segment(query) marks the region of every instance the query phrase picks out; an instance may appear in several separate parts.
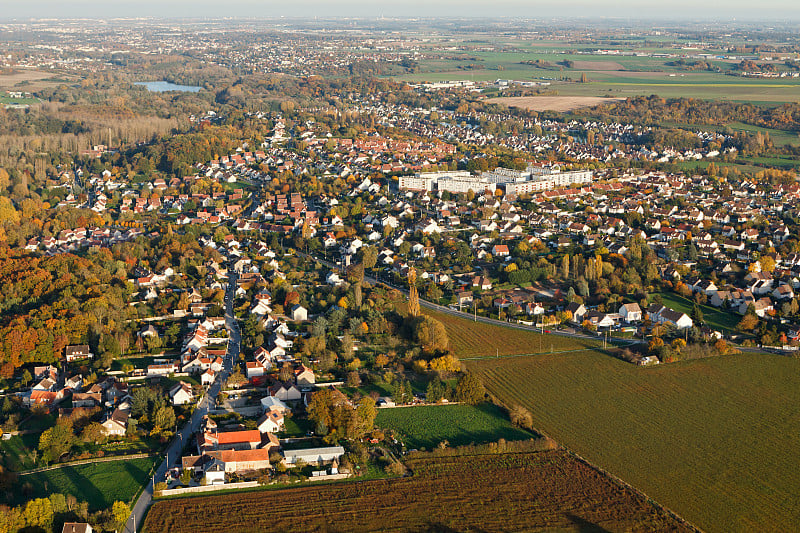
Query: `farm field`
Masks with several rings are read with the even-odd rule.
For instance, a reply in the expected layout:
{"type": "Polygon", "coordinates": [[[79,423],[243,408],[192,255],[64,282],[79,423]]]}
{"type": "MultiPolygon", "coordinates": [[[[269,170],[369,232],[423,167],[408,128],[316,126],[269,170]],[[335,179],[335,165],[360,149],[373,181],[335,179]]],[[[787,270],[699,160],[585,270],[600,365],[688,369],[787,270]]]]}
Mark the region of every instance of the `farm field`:
{"type": "Polygon", "coordinates": [[[31,70],[22,70],[10,73],[0,73],[0,89],[9,90],[18,90],[32,92],[43,88],[66,83],[63,79],[61,80],[57,79],[52,72],[43,72],[31,70]]]}
{"type": "Polygon", "coordinates": [[[640,368],[595,352],[467,362],[467,366],[481,376],[486,387],[503,402],[522,405],[532,412],[536,428],[632,485],[707,532],[759,531],[792,531],[800,521],[800,471],[793,451],[800,445],[800,360],[787,357],[749,353],[640,368]]]}
{"type": "MultiPolygon", "coordinates": [[[[709,305],[700,305],[706,325],[714,329],[720,330],[724,333],[732,333],[734,329],[741,319],[741,316],[734,312],[721,310],[709,305]]],[[[660,292],[663,305],[673,308],[675,310],[691,315],[694,304],[694,302],[672,292],[660,292]]]]}
{"type": "Polygon", "coordinates": [[[523,109],[538,111],[553,110],[551,111],[565,112],[584,107],[589,107],[609,103],[609,100],[619,100],[600,97],[578,96],[537,96],[535,97],[502,97],[489,99],[488,102],[502,104],[511,107],[517,107],[523,109]]]}
{"type": "MultiPolygon", "coordinates": [[[[657,94],[664,97],[691,97],[709,99],[743,101],[754,103],[800,102],[800,81],[792,78],[766,79],[746,78],[724,75],[734,67],[734,61],[718,60],[710,62],[722,72],[688,71],[669,64],[673,58],[618,56],[609,57],[564,53],[564,48],[555,44],[543,46],[538,44],[527,51],[470,52],[445,59],[430,59],[421,61],[419,72],[399,75],[395,78],[411,82],[456,80],[493,81],[498,78],[525,80],[548,80],[558,96],[623,97],[657,94]],[[550,65],[545,69],[525,63],[538,60],[550,65]],[[584,73],[589,83],[575,83],[584,73]],[[559,81],[565,78],[573,81],[559,81]]],[[[526,46],[515,43],[518,48],[526,46]]]]}
{"type": "Polygon", "coordinates": [[[546,452],[409,459],[407,463],[413,473],[412,477],[313,486],[157,501],[147,515],[143,530],[148,533],[176,533],[192,531],[234,531],[243,533],[268,531],[486,531],[689,531],[688,527],[677,521],[636,494],[562,451],[555,450],[546,452]]]}
{"type": "Polygon", "coordinates": [[[18,482],[23,491],[13,495],[19,500],[5,503],[16,504],[32,498],[46,497],[53,493],[72,494],[80,500],[89,502],[90,511],[108,508],[117,500],[129,502],[150,479],[149,472],[157,457],[94,463],[66,467],[20,476],[18,482]],[[29,495],[24,497],[23,492],[29,495]]]}
{"type": "Polygon", "coordinates": [[[589,339],[573,338],[550,334],[541,334],[534,331],[478,322],[425,308],[422,312],[442,322],[446,329],[450,344],[450,348],[459,358],[482,357],[494,355],[504,356],[513,355],[546,353],[569,350],[594,349],[602,343],[589,339]]]}
{"type": "Polygon", "coordinates": [[[403,441],[408,449],[433,449],[445,440],[452,446],[493,442],[502,438],[508,441],[529,439],[537,436],[512,425],[506,414],[499,407],[488,403],[476,406],[460,405],[418,406],[379,409],[376,421],[377,426],[398,431],[403,437],[403,441]]]}

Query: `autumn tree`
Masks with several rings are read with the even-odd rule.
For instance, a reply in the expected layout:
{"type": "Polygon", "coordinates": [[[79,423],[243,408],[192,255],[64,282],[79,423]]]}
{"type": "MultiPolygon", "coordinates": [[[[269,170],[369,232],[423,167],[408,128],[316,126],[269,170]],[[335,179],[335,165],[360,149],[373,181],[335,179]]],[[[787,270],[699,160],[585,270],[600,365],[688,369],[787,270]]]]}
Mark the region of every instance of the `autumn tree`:
{"type": "Polygon", "coordinates": [[[458,379],[455,391],[455,399],[459,402],[473,405],[483,402],[485,398],[485,390],[483,386],[476,376],[472,372],[467,372],[458,379]]]}
{"type": "Polygon", "coordinates": [[[426,315],[424,315],[415,319],[414,326],[414,339],[425,351],[430,353],[447,350],[449,345],[449,339],[444,324],[438,320],[426,315]]]}
{"type": "Polygon", "coordinates": [[[417,279],[415,267],[410,267],[408,273],[409,292],[408,309],[408,315],[411,317],[418,317],[420,314],[420,309],[419,298],[416,285],[417,279]]]}

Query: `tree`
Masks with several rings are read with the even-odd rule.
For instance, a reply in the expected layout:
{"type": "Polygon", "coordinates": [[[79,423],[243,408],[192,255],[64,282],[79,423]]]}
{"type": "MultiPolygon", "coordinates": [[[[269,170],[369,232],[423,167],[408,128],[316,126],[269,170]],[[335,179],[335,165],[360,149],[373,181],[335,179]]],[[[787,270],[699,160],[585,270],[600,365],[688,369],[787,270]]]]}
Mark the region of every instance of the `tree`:
{"type": "Polygon", "coordinates": [[[485,389],[476,376],[470,372],[467,372],[458,380],[455,391],[455,397],[456,401],[473,405],[484,401],[485,397],[485,389]]]}
{"type": "Polygon", "coordinates": [[[292,366],[288,363],[284,363],[281,367],[280,371],[278,376],[280,381],[285,382],[289,382],[293,378],[294,374],[292,366]]]}
{"type": "Polygon", "coordinates": [[[759,318],[755,312],[755,307],[750,303],[744,316],[741,321],[737,324],[736,329],[739,331],[747,333],[752,333],[759,324],[759,318]]]}
{"type": "Polygon", "coordinates": [[[103,442],[106,438],[102,425],[97,422],[93,422],[84,427],[81,433],[81,440],[86,443],[92,443],[97,444],[103,442]]]}
{"type": "Polygon", "coordinates": [[[696,304],[694,304],[690,317],[695,324],[703,324],[704,320],[703,314],[701,308],[696,304]]]}
{"type": "Polygon", "coordinates": [[[377,262],[378,254],[378,249],[373,246],[363,246],[359,251],[361,257],[361,261],[364,268],[368,269],[372,269],[377,262]]]}
{"type": "Polygon", "coordinates": [[[62,418],[58,420],[55,426],[44,431],[40,436],[38,448],[42,458],[46,462],[51,462],[56,460],[68,452],[71,448],[75,438],[73,432],[71,422],[67,419],[62,418]]]}
{"type": "Polygon", "coordinates": [[[361,383],[359,372],[354,370],[355,371],[348,372],[347,377],[347,387],[358,387],[361,383]]]}
{"type": "Polygon", "coordinates": [[[435,378],[429,382],[426,392],[426,398],[427,402],[432,403],[437,403],[442,400],[445,396],[445,388],[443,383],[437,378],[435,378]]]}
{"type": "Polygon", "coordinates": [[[33,378],[29,370],[25,369],[22,373],[20,380],[23,385],[23,386],[27,386],[32,380],[33,378]]]}
{"type": "Polygon", "coordinates": [[[361,399],[358,404],[355,411],[355,430],[354,434],[348,436],[352,438],[359,438],[373,429],[374,423],[377,413],[377,409],[375,405],[375,401],[368,396],[361,399]]]}
{"type": "Polygon", "coordinates": [[[565,279],[569,278],[570,270],[570,256],[565,254],[562,259],[561,272],[562,277],[565,279]]]}
{"type": "Polygon", "coordinates": [[[112,506],[112,517],[117,529],[122,530],[131,514],[131,510],[128,504],[124,502],[120,501],[115,501],[112,506]]]}
{"type": "Polygon", "coordinates": [[[23,517],[28,528],[40,528],[46,530],[50,530],[54,520],[54,513],[51,501],[46,498],[37,498],[27,503],[23,512],[23,517]]]}
{"type": "Polygon", "coordinates": [[[153,426],[155,430],[161,429],[162,430],[167,430],[173,428],[176,423],[176,416],[173,408],[169,406],[161,406],[153,413],[153,426]]]}
{"type": "Polygon", "coordinates": [[[417,317],[420,313],[419,298],[416,285],[416,271],[414,267],[410,267],[408,273],[409,292],[408,311],[408,315],[411,317],[417,317]]]}
{"type": "Polygon", "coordinates": [[[427,315],[424,315],[416,320],[414,324],[414,340],[420,344],[424,350],[431,353],[440,350],[447,350],[449,343],[447,332],[443,323],[427,315]]]}

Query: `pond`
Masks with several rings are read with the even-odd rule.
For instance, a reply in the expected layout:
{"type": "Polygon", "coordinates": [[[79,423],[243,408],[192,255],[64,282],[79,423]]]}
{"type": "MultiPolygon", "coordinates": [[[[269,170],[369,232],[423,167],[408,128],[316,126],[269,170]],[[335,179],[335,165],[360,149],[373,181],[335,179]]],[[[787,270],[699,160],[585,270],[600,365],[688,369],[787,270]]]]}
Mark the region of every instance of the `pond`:
{"type": "Polygon", "coordinates": [[[135,82],[134,85],[140,85],[145,87],[149,92],[166,92],[170,91],[189,92],[199,92],[202,88],[199,86],[180,85],[165,81],[156,81],[154,82],[135,82]]]}

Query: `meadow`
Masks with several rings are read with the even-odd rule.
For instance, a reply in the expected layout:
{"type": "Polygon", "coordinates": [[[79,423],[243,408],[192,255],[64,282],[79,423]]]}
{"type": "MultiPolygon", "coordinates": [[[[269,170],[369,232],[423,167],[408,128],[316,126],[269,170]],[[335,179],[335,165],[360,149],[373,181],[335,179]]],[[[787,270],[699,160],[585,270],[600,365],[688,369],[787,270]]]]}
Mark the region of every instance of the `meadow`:
{"type": "Polygon", "coordinates": [[[544,530],[551,531],[691,531],[688,527],[629,489],[619,484],[561,450],[532,453],[499,454],[409,459],[407,464],[413,473],[410,477],[300,487],[158,501],[149,511],[142,530],[148,533],[211,531],[261,532],[266,531],[483,531],[487,532],[544,530]]]}
{"type": "Polygon", "coordinates": [[[456,446],[494,442],[501,438],[511,441],[534,438],[536,435],[512,425],[507,415],[500,407],[488,403],[476,406],[463,405],[415,406],[379,409],[376,421],[378,427],[394,430],[402,435],[402,440],[408,449],[433,449],[443,441],[447,441],[450,446],[456,446]]]}
{"type": "Polygon", "coordinates": [[[91,511],[109,508],[115,500],[130,502],[137,493],[150,479],[150,471],[157,457],[144,458],[94,463],[62,467],[51,470],[20,476],[18,482],[22,490],[15,493],[16,501],[6,502],[12,504],[17,504],[32,498],[45,497],[54,493],[71,494],[80,500],[88,502],[91,511]]]}
{"type": "Polygon", "coordinates": [[[800,360],[787,357],[750,353],[641,368],[595,352],[467,362],[467,367],[479,374],[488,390],[507,405],[520,404],[532,412],[537,429],[627,482],[706,531],[792,531],[800,521],[800,473],[794,453],[800,442],[800,360]]]}

